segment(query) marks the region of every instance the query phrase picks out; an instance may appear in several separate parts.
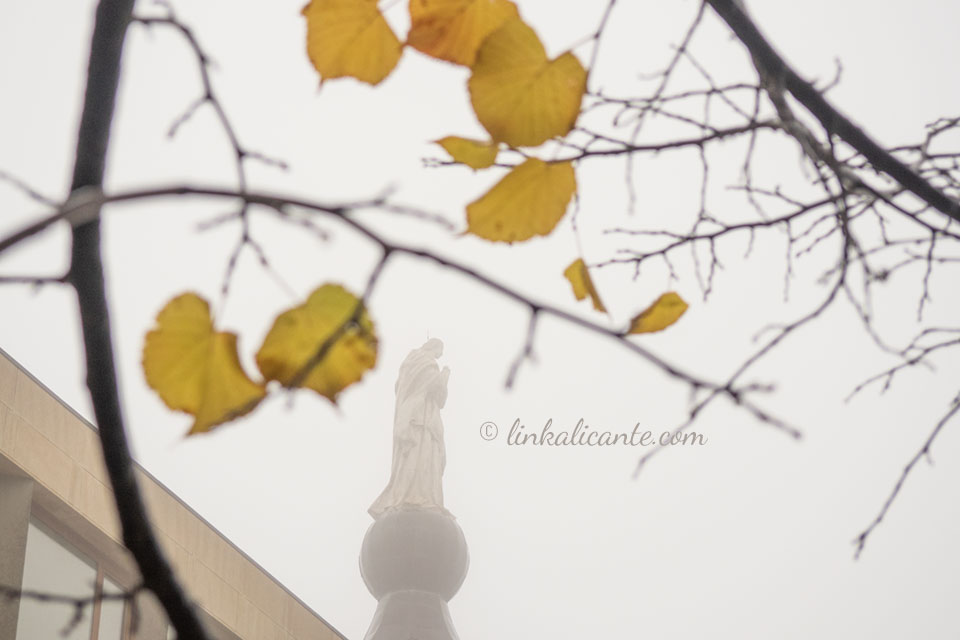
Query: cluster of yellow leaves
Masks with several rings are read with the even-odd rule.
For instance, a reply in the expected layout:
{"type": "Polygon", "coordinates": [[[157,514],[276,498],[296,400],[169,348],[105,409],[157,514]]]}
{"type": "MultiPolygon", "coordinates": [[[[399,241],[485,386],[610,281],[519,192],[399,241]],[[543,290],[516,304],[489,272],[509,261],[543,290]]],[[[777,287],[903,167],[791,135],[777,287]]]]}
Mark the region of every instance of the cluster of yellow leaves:
{"type": "MultiPolygon", "coordinates": [[[[311,0],[302,12],[307,21],[307,52],[322,81],[349,76],[374,86],[391,74],[407,45],[432,57],[470,68],[468,88],[474,113],[491,138],[479,141],[451,135],[436,141],[457,162],[478,171],[495,165],[501,145],[512,149],[537,147],[571,132],[579,115],[588,72],[570,51],[550,60],[536,32],[522,20],[512,0],[409,0],[411,27],[403,43],[392,30],[374,0],[311,0]]],[[[238,355],[236,334],[215,330],[208,302],[190,292],[172,299],[157,316],[156,327],[146,335],[142,364],[148,383],[171,409],[183,411],[195,417],[188,434],[201,433],[254,410],[267,395],[267,382],[312,389],[335,403],[338,394],[377,363],[377,337],[361,300],[339,285],[325,284],[313,292],[304,303],[279,314],[255,357],[262,380],[254,380],[245,372],[238,355]]],[[[490,241],[511,243],[550,234],[565,214],[577,187],[572,161],[545,161],[524,152],[525,161],[515,166],[486,193],[466,207],[467,232],[490,241]]],[[[672,325],[688,307],[675,292],[668,292],[633,318],[625,334],[653,333],[672,325]]],[[[606,311],[583,260],[578,258],[564,272],[578,301],[589,297],[596,311],[606,311]]]]}
{"type": "MultiPolygon", "coordinates": [[[[568,135],[577,119],[586,87],[587,71],[570,51],[550,60],[536,32],[522,20],[515,4],[509,0],[409,0],[410,28],[404,43],[432,57],[471,68],[468,88],[475,115],[491,137],[487,141],[448,136],[436,141],[458,162],[477,170],[494,166],[500,147],[537,147],[554,138],[568,135]]],[[[302,11],[307,20],[307,53],[323,80],[348,76],[375,85],[385,78],[397,64],[403,45],[384,19],[375,0],[312,0],[302,11]]],[[[514,242],[549,234],[563,217],[577,188],[572,165],[566,162],[549,163],[531,158],[511,170],[490,191],[467,207],[468,232],[494,242],[514,242]]]]}
{"type": "Polygon", "coordinates": [[[377,361],[377,340],[373,324],[358,298],[339,285],[327,284],[315,290],[303,304],[278,315],[255,357],[263,381],[254,381],[245,372],[239,360],[236,334],[215,331],[208,302],[190,292],[174,297],[158,314],[155,328],[146,334],[142,363],[148,385],[155,390],[169,408],[186,412],[195,418],[188,435],[205,432],[223,423],[251,412],[267,395],[266,381],[276,380],[286,387],[303,387],[315,390],[335,404],[338,393],[362,377],[377,361]]]}
{"type": "MultiPolygon", "coordinates": [[[[301,12],[307,20],[307,52],[322,80],[341,77],[352,77],[375,86],[389,75],[397,64],[404,45],[388,25],[375,0],[311,0],[301,12]]],[[[406,44],[432,57],[469,67],[473,65],[479,48],[488,37],[508,20],[518,18],[517,7],[509,0],[410,0],[409,9],[411,24],[406,44]]]]}
{"type": "MultiPolygon", "coordinates": [[[[573,53],[567,52],[551,60],[536,32],[522,20],[515,4],[509,0],[409,0],[410,29],[404,43],[431,57],[469,67],[468,91],[475,116],[491,137],[485,141],[449,135],[436,141],[455,162],[479,171],[495,165],[500,148],[538,147],[554,138],[566,136],[575,125],[586,88],[587,72],[573,53]]],[[[546,161],[528,155],[489,190],[466,207],[467,232],[490,241],[512,243],[550,234],[564,216],[577,189],[574,167],[571,161],[546,161]]],[[[380,83],[396,66],[403,44],[388,26],[375,0],[313,0],[302,10],[307,19],[307,51],[322,79],[349,76],[371,84],[380,83]]],[[[666,293],[632,320],[627,333],[657,332],[675,322],[688,307],[676,293],[666,293]]],[[[589,296],[596,311],[606,312],[581,258],[564,271],[579,301],[589,296]]]]}

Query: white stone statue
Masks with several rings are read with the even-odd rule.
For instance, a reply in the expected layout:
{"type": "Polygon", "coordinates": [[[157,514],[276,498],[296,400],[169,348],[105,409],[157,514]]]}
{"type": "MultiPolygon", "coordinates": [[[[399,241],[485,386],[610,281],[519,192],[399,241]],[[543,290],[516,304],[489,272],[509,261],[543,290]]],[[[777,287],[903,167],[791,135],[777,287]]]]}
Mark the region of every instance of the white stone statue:
{"type": "Polygon", "coordinates": [[[410,352],[402,364],[395,387],[396,403],[394,423],[392,468],[389,483],[368,511],[375,519],[389,509],[408,507],[435,509],[447,513],[443,506],[442,477],[445,465],[445,450],[440,410],[446,402],[449,368],[445,367],[441,370],[437,362],[443,351],[443,343],[438,339],[430,339],[421,347],[410,352]]]}

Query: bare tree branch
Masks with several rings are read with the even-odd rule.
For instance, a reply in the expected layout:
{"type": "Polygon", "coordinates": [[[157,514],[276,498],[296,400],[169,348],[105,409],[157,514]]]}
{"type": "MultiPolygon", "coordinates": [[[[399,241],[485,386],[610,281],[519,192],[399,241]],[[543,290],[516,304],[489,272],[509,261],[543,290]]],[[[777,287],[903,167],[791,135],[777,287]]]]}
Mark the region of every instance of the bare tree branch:
{"type": "MultiPolygon", "coordinates": [[[[504,283],[485,276],[471,267],[424,249],[393,243],[367,225],[360,222],[350,215],[352,211],[368,208],[377,208],[383,204],[378,200],[341,205],[334,205],[279,195],[251,192],[240,192],[217,188],[173,186],[123,192],[111,195],[101,194],[88,200],[86,206],[157,198],[161,196],[179,196],[192,195],[239,199],[249,204],[263,205],[287,220],[289,207],[302,208],[331,216],[381,248],[383,257],[371,277],[366,298],[389,255],[399,253],[431,261],[474,280],[528,308],[534,313],[551,315],[568,323],[615,340],[627,349],[674,378],[696,389],[716,392],[703,405],[720,396],[726,396],[761,421],[785,432],[792,437],[799,437],[801,432],[775,417],[745,398],[745,393],[750,390],[732,386],[732,381],[725,384],[716,384],[675,366],[624,335],[624,331],[597,324],[559,308],[536,301],[504,283]]],[[[35,233],[74,212],[74,205],[68,205],[57,213],[29,226],[29,232],[35,233]]],[[[301,373],[304,379],[311,368],[320,362],[333,344],[335,339],[326,341],[301,373]]],[[[0,251],[29,236],[25,229],[0,242],[0,251]]],[[[358,320],[358,316],[344,322],[343,331],[358,320]]]]}
{"type": "Polygon", "coordinates": [[[68,282],[68,275],[56,276],[36,276],[14,275],[0,275],[0,284],[10,284],[31,285],[37,287],[46,284],[64,284],[68,282]]]}
{"type": "MultiPolygon", "coordinates": [[[[166,16],[135,16],[134,20],[148,28],[155,26],[171,27],[181,34],[194,54],[199,71],[203,91],[170,126],[168,136],[173,137],[181,127],[204,105],[210,106],[227,138],[234,156],[238,188],[242,193],[248,189],[246,161],[253,160],[285,170],[288,166],[284,161],[268,157],[262,153],[251,150],[241,144],[235,128],[228,116],[222,102],[214,90],[209,70],[211,58],[201,46],[192,29],[177,18],[171,5],[166,1],[158,0],[158,4],[166,10],[166,16]]],[[[242,201],[241,207],[235,216],[241,222],[241,234],[228,260],[221,287],[221,296],[226,300],[239,258],[244,248],[250,247],[257,256],[259,264],[278,280],[279,276],[272,268],[262,246],[252,239],[250,232],[247,203],[242,201]]]]}
{"type": "Polygon", "coordinates": [[[740,41],[747,47],[760,74],[775,79],[815,117],[829,134],[838,136],[855,149],[876,169],[886,174],[906,189],[935,209],[955,220],[960,221],[960,203],[933,186],[926,180],[885,150],[856,125],[828,102],[821,91],[800,77],[782,58],[760,32],[758,28],[744,10],[741,0],[705,0],[728,25],[740,41]]]}
{"type": "Polygon", "coordinates": [[[960,397],[956,397],[951,408],[936,425],[922,446],[906,465],[878,514],[866,529],[860,533],[854,541],[856,547],[855,558],[859,558],[865,546],[867,538],[883,520],[903,486],[908,476],[919,461],[924,457],[928,457],[932,443],[945,425],[960,409],[960,397]]]}
{"type": "MultiPolygon", "coordinates": [[[[149,521],[134,473],[120,405],[100,246],[99,209],[92,219],[73,225],[70,280],[77,292],[86,358],[87,380],[106,464],[120,519],[124,543],[135,559],[146,587],[156,594],[181,639],[205,640],[207,635],[192,604],[188,600],[161,551],[149,521]]],[[[101,189],[120,72],[124,38],[132,15],[133,0],[102,0],[98,3],[89,59],[87,83],[76,150],[71,192],[87,188],[101,189]]]]}
{"type": "Polygon", "coordinates": [[[505,386],[508,390],[512,388],[523,361],[527,359],[534,360],[533,347],[537,325],[538,313],[537,308],[532,308],[531,311],[526,338],[522,349],[511,365],[505,382],[505,386]]]}
{"type": "Polygon", "coordinates": [[[43,205],[54,207],[60,204],[53,199],[43,194],[22,180],[11,174],[5,171],[0,170],[0,182],[5,182],[11,185],[18,190],[31,199],[43,205]]]}

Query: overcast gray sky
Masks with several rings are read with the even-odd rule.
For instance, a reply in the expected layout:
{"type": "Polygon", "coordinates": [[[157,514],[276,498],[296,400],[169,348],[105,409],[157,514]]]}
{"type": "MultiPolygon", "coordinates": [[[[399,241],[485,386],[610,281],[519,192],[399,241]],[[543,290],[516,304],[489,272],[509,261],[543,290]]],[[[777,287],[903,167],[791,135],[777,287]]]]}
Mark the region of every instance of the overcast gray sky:
{"type": "MultiPolygon", "coordinates": [[[[466,533],[471,569],[450,610],[462,638],[920,637],[956,638],[960,592],[960,428],[949,424],[932,449],[936,466],[920,464],[857,563],[850,542],[874,518],[902,468],[946,410],[960,372],[955,360],[905,374],[881,397],[874,388],[845,404],[854,385],[892,363],[867,336],[848,305],[840,304],[757,366],[749,378],[778,385],[761,403],[805,432],[797,442],[720,401],[695,426],[709,438],[703,447],[667,450],[633,480],[638,449],[508,447],[503,437],[511,422],[570,429],[581,418],[596,430],[628,431],[637,423],[657,432],[674,427],[687,408],[688,389],[614,343],[548,319],[539,324],[535,362],[524,364],[512,392],[502,384],[527,332],[525,309],[431,263],[400,259],[389,265],[369,305],[382,343],[377,368],[342,396],[339,409],[307,392],[271,398],[250,417],[207,436],[183,440],[191,419],[168,411],[146,386],[139,364],[143,335],[166,300],[187,289],[213,300],[221,327],[239,332],[241,359],[253,372],[253,354],[276,314],[328,280],[361,290],[377,253],[340,226],[320,221],[334,235],[329,243],[257,213],[251,227],[290,292],[244,254],[225,305],[217,293],[238,229],[229,225],[198,234],[196,224],[226,212],[222,202],[170,199],[108,209],[104,243],[123,399],[136,456],[146,468],[349,638],[362,638],[376,605],[359,578],[357,559],[370,505],[389,478],[394,380],[403,356],[432,336],[446,342],[443,361],[452,371],[446,409],[446,502],[466,533]],[[479,436],[483,421],[498,423],[501,437],[488,443],[479,436]]],[[[406,50],[396,72],[376,90],[348,81],[326,83],[321,92],[305,54],[301,0],[254,2],[211,0],[174,5],[216,61],[214,84],[245,145],[289,162],[289,172],[250,164],[252,185],[327,201],[368,198],[394,186],[397,201],[436,211],[464,229],[463,208],[497,178],[459,168],[425,169],[421,158],[443,155],[430,141],[451,134],[481,137],[464,89],[467,72],[406,50]]],[[[909,4],[859,2],[748,3],[760,25],[804,75],[827,81],[843,63],[842,82],[829,96],[885,145],[918,141],[925,123],[957,111],[958,5],[931,0],[909,4]]],[[[691,305],[685,317],[667,332],[635,339],[669,360],[714,380],[729,374],[750,351],[758,329],[797,317],[824,293],[815,281],[836,253],[818,252],[796,263],[789,302],[783,302],[784,239],[771,233],[744,259],[745,242],[730,242],[711,297],[704,301],[689,259],[678,259],[679,282],[655,267],[633,282],[628,268],[601,270],[596,280],[617,327],[667,289],[676,289],[691,305]]],[[[59,198],[68,186],[94,3],[52,0],[42,3],[8,3],[0,12],[0,168],[59,198]]],[[[107,180],[110,189],[180,183],[233,185],[230,150],[209,109],[202,110],[169,141],[165,130],[200,91],[193,55],[174,32],[133,27],[128,42],[107,180]]],[[[640,160],[636,168],[637,213],[628,217],[622,161],[584,163],[578,170],[580,239],[588,261],[608,257],[623,241],[601,231],[696,211],[700,160],[691,153],[640,160]]],[[[432,247],[543,300],[603,322],[609,321],[573,299],[560,273],[578,252],[569,214],[551,236],[508,248],[446,233],[415,221],[373,211],[362,218],[399,241],[432,247]]],[[[89,417],[73,297],[65,288],[0,287],[0,346],[75,408],[89,417]]],[[[618,3],[600,53],[598,78],[612,92],[642,91],[637,76],[663,66],[698,6],[690,2],[618,3]]],[[[555,56],[593,31],[605,3],[520,0],[521,12],[555,56]]],[[[917,271],[892,279],[875,301],[884,336],[901,346],[916,332],[917,271]]],[[[66,267],[68,231],[58,227],[0,257],[0,273],[57,274],[66,267]]],[[[720,78],[752,80],[748,57],[711,15],[692,50],[720,78]]],[[[769,184],[800,185],[805,181],[795,144],[771,145],[757,171],[769,184]]],[[[38,206],[0,182],[0,237],[38,216],[38,206]]],[[[948,270],[935,275],[930,322],[955,326],[959,309],[948,270]]],[[[741,156],[714,160],[716,203],[737,205],[722,186],[736,179],[741,156]]],[[[403,34],[403,8],[397,3],[388,14],[403,34]]],[[[590,47],[575,50],[586,63],[590,47]]]]}

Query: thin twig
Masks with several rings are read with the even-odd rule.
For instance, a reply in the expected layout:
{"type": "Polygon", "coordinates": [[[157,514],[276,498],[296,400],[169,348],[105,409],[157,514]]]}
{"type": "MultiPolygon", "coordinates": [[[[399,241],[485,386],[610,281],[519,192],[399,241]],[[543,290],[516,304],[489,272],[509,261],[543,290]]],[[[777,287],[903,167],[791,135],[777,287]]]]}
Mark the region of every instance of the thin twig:
{"type": "Polygon", "coordinates": [[[955,398],[952,406],[936,425],[927,438],[923,445],[910,460],[904,468],[878,514],[866,529],[860,533],[854,541],[856,547],[854,556],[857,560],[864,549],[867,539],[870,535],[883,520],[904,485],[907,478],[917,463],[924,457],[929,457],[930,449],[934,440],[946,424],[960,409],[960,398],[955,398]]]}

